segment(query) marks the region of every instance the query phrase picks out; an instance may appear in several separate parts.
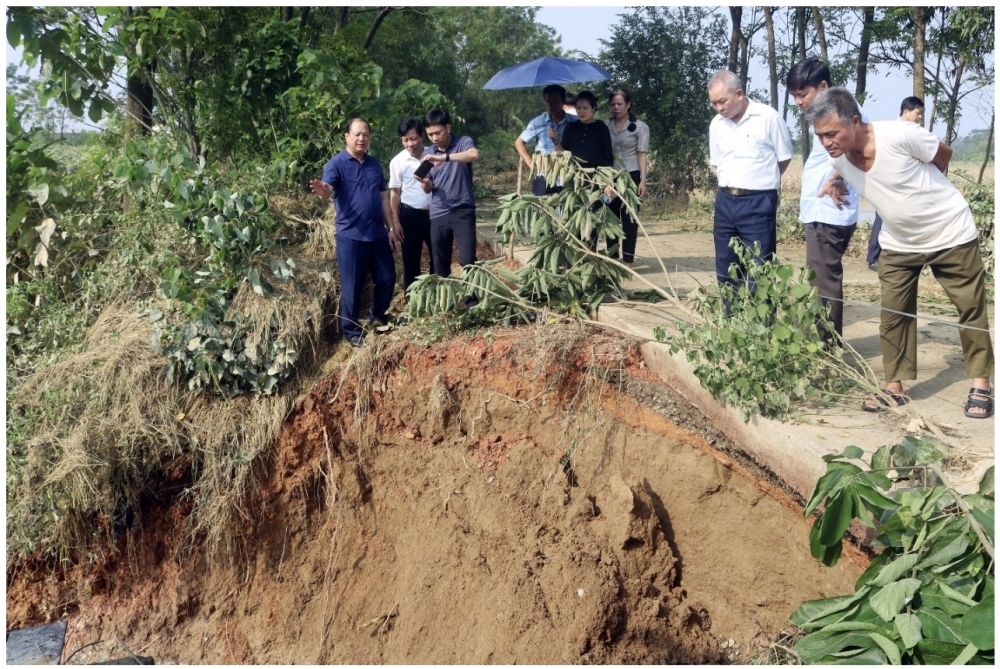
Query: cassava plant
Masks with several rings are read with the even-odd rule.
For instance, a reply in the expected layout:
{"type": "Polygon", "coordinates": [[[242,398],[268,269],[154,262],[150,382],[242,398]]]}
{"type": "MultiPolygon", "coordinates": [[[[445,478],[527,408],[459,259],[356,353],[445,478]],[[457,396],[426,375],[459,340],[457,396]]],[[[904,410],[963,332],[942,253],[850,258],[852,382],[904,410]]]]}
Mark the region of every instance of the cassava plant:
{"type": "Polygon", "coordinates": [[[500,260],[465,267],[459,275],[443,279],[435,276],[423,276],[408,289],[409,313],[412,318],[448,312],[472,295],[480,301],[477,309],[492,311],[496,320],[509,323],[530,321],[540,308],[572,317],[590,318],[608,292],[617,291],[630,273],[626,267],[609,255],[615,248],[596,251],[598,239],[619,238],[623,235],[620,222],[603,203],[602,196],[609,195],[622,198],[633,211],[638,208],[638,194],[628,174],[608,168],[582,168],[569,152],[550,155],[535,154],[533,172],[544,174],[548,185],[562,184],[562,191],[545,196],[511,194],[500,198],[500,214],[496,228],[505,244],[512,244],[518,236],[529,239],[534,251],[527,264],[516,272],[506,269],[500,260]]]}
{"type": "Polygon", "coordinates": [[[839,560],[843,538],[855,518],[877,533],[871,545],[881,551],[856,582],[854,594],[806,602],[792,614],[790,621],[808,633],[795,644],[795,651],[809,664],[994,664],[995,502],[993,466],[985,473],[976,494],[963,495],[949,485],[939,465],[945,456],[943,444],[909,435],[898,444],[882,447],[872,455],[868,468],[857,465],[864,452],[853,445],[839,455],[826,455],[827,473],[820,478],[804,511],[807,516],[824,504],[809,536],[813,555],[831,567],[839,560]]]}

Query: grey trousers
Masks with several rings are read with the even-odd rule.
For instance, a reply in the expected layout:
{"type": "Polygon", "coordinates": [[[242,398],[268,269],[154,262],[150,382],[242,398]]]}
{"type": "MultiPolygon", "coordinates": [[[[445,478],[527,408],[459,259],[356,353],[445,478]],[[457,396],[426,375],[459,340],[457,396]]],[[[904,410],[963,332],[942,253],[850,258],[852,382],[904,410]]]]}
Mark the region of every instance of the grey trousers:
{"type": "Polygon", "coordinates": [[[817,222],[805,223],[806,257],[807,266],[816,274],[811,283],[819,292],[821,303],[830,309],[829,315],[837,334],[843,336],[843,268],[842,259],[856,228],[856,224],[847,226],[834,225],[817,222]]]}

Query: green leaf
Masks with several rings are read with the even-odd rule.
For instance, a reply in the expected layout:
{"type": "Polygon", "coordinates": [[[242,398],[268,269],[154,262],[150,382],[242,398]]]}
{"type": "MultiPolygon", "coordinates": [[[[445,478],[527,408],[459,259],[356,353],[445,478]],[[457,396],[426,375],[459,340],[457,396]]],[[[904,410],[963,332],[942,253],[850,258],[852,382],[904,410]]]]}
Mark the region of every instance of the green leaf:
{"type": "Polygon", "coordinates": [[[804,515],[809,516],[837,484],[844,474],[843,470],[837,469],[831,469],[819,479],[813,493],[804,510],[804,515]]]}
{"type": "Polygon", "coordinates": [[[899,648],[891,641],[887,638],[875,632],[870,632],[869,635],[879,646],[886,655],[890,664],[897,665],[901,664],[901,653],[899,648]]]}
{"type": "Polygon", "coordinates": [[[840,612],[849,608],[856,602],[867,595],[869,590],[865,588],[858,590],[855,594],[823,599],[807,601],[800,606],[790,617],[790,622],[805,630],[812,622],[826,617],[834,613],[840,612]]]}
{"type": "Polygon", "coordinates": [[[994,624],[995,614],[995,596],[990,595],[968,610],[962,618],[960,629],[961,636],[973,644],[980,650],[990,650],[994,648],[995,638],[995,628],[994,624]]]}
{"type": "Polygon", "coordinates": [[[981,525],[991,544],[995,546],[995,514],[993,510],[985,511],[975,507],[971,509],[972,515],[975,519],[981,525]]]}
{"type": "Polygon", "coordinates": [[[869,582],[870,586],[882,587],[896,581],[915,566],[919,560],[919,555],[915,554],[908,554],[897,559],[884,566],[876,577],[869,582]]]}
{"type": "Polygon", "coordinates": [[[803,659],[807,663],[814,663],[820,659],[843,651],[850,648],[858,648],[863,649],[873,647],[877,647],[874,641],[867,634],[860,631],[834,632],[834,634],[825,629],[805,636],[795,644],[794,649],[803,659]]]}
{"type": "Polygon", "coordinates": [[[914,463],[921,465],[928,464],[942,460],[944,456],[932,441],[912,435],[908,435],[903,438],[901,445],[902,450],[913,459],[914,463]]]}
{"type": "Polygon", "coordinates": [[[851,445],[846,447],[843,452],[839,456],[840,458],[851,459],[860,459],[864,456],[864,451],[859,447],[851,445]]]}
{"type": "Polygon", "coordinates": [[[842,540],[854,516],[853,498],[848,494],[840,494],[830,499],[824,512],[818,522],[819,526],[819,542],[826,546],[830,546],[842,540]]]}
{"type": "Polygon", "coordinates": [[[888,471],[891,467],[890,446],[883,446],[876,450],[871,459],[871,467],[873,470],[888,471]]]}
{"type": "Polygon", "coordinates": [[[894,619],[894,625],[902,640],[906,649],[913,648],[922,638],[922,626],[920,620],[915,614],[905,612],[897,614],[894,619]]]}
{"type": "Polygon", "coordinates": [[[994,494],[995,490],[994,475],[994,467],[992,464],[984,474],[980,482],[978,492],[982,495],[989,495],[994,494]]]}
{"type": "Polygon", "coordinates": [[[837,562],[842,551],[842,541],[838,541],[832,546],[827,546],[821,543],[819,537],[819,527],[817,522],[812,526],[809,537],[811,554],[815,559],[820,560],[825,566],[834,566],[837,562]]]}
{"type": "Polygon", "coordinates": [[[938,581],[938,585],[944,595],[948,598],[971,607],[977,605],[977,602],[970,597],[954,589],[942,581],[938,581]]]}
{"type": "Polygon", "coordinates": [[[975,656],[979,649],[975,645],[970,643],[955,659],[951,664],[954,665],[965,665],[975,656]]]}
{"type": "Polygon", "coordinates": [[[945,564],[960,556],[965,552],[969,545],[969,540],[965,534],[961,534],[950,543],[921,560],[920,564],[923,569],[934,565],[945,564]]]}
{"type": "Polygon", "coordinates": [[[921,584],[918,579],[909,578],[894,582],[882,588],[871,597],[870,602],[873,609],[886,622],[892,621],[907,602],[911,600],[921,584]]]}
{"type": "Polygon", "coordinates": [[[914,655],[918,662],[924,664],[942,665],[949,664],[960,656],[966,644],[958,644],[948,643],[932,639],[924,639],[919,642],[915,648],[914,655]]]}
{"type": "Polygon", "coordinates": [[[951,617],[942,611],[935,609],[921,607],[916,613],[922,624],[923,633],[926,638],[963,646],[970,641],[962,637],[960,633],[961,625],[961,619],[951,617]]]}

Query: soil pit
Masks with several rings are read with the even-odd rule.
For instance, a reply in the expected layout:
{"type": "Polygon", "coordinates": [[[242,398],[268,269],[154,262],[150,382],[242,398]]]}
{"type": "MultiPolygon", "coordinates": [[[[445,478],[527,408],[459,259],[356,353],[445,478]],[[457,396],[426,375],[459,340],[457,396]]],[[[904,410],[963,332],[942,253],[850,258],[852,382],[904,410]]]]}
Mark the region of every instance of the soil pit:
{"type": "Polygon", "coordinates": [[[41,566],[8,569],[7,628],[21,628],[65,614],[69,627],[64,658],[86,644],[70,661],[80,663],[137,654],[153,656],[157,663],[714,663],[744,660],[769,643],[801,601],[850,592],[861,568],[845,559],[834,569],[825,568],[808,554],[808,524],[791,498],[708,443],[718,438],[701,416],[644,370],[636,347],[619,339],[539,327],[421,347],[379,340],[345,362],[298,402],[264,472],[257,504],[248,503],[247,549],[228,565],[183,540],[189,511],[182,498],[145,511],[143,528],[124,535],[109,556],[57,575],[41,566]]]}

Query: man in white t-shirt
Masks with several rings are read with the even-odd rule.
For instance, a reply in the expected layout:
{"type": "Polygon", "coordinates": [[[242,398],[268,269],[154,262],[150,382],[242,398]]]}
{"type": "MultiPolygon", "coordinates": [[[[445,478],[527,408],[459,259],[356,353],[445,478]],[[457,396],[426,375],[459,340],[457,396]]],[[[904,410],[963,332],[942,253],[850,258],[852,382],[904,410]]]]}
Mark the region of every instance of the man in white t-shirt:
{"type": "MultiPolygon", "coordinates": [[[[843,256],[857,227],[859,203],[858,192],[848,185],[847,196],[837,201],[818,193],[835,172],[824,149],[816,141],[803,167],[799,219],[803,223],[806,243],[806,264],[814,274],[811,284],[817,289],[822,305],[829,307],[829,318],[838,336],[843,336],[843,256]]],[[[787,73],[786,85],[797,106],[805,113],[818,94],[832,86],[828,63],[813,56],[796,64],[787,73]]],[[[862,112],[862,120],[868,120],[862,112]]]]}
{"type": "MultiPolygon", "coordinates": [[[[884,215],[879,241],[883,250],[878,264],[882,305],[880,333],[886,379],[885,394],[899,405],[907,401],[901,381],[917,378],[917,324],[912,314],[916,313],[918,281],[922,267],[928,266],[959,312],[959,330],[966,370],[973,383],[964,412],[969,418],[989,418],[994,410],[989,377],[995,369],[986,305],[984,272],[978,242],[978,235],[969,206],[957,188],[944,176],[953,151],[933,134],[912,123],[893,121],[865,123],[853,96],[843,88],[830,88],[817,96],[806,115],[840,177],[831,179],[822,191],[833,196],[847,192],[844,180],[850,183],[884,215]]],[[[890,400],[878,395],[864,402],[863,409],[878,412],[890,400]]]]}
{"type": "Polygon", "coordinates": [[[773,258],[776,251],[776,215],[781,176],[792,158],[791,140],[785,122],[774,109],[745,97],[739,77],[727,70],[715,72],[709,83],[708,92],[710,101],[717,114],[709,125],[710,163],[716,167],[719,187],[716,199],[714,234],[717,279],[721,283],[734,283],[728,274],[730,266],[739,262],[729,244],[732,238],[737,237],[750,248],[758,241],[761,248],[758,263],[773,258]]]}
{"type": "MultiPolygon", "coordinates": [[[[398,131],[404,149],[391,160],[389,167],[390,176],[388,185],[390,192],[390,206],[396,224],[401,227],[401,252],[403,264],[403,285],[404,292],[421,272],[421,258],[424,244],[431,254],[429,209],[432,195],[425,192],[418,180],[414,179],[414,172],[422,161],[424,129],[422,123],[414,117],[409,117],[400,123],[398,131]]],[[[433,274],[433,259],[428,272],[433,274]]]]}

